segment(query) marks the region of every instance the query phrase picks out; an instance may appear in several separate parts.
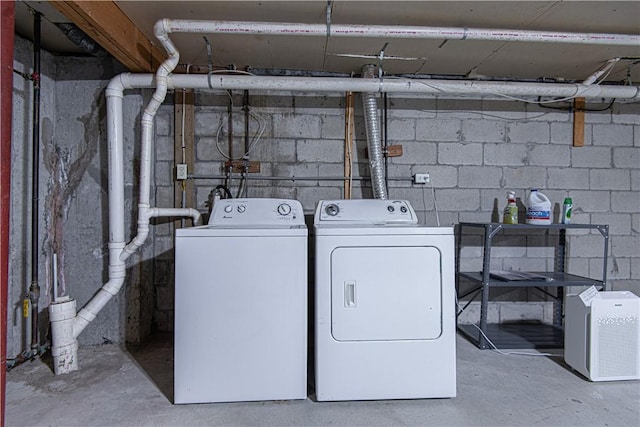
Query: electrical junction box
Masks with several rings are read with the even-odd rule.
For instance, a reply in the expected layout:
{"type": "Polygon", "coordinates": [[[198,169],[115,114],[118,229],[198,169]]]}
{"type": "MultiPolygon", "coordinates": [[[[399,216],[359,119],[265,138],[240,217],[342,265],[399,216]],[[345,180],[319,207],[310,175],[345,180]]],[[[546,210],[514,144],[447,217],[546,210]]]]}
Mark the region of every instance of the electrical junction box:
{"type": "Polygon", "coordinates": [[[176,167],[176,179],[179,180],[186,180],[188,177],[188,169],[187,164],[177,164],[176,167]]]}
{"type": "Polygon", "coordinates": [[[425,184],[430,182],[430,177],[429,173],[416,173],[414,176],[414,184],[425,184]]]}

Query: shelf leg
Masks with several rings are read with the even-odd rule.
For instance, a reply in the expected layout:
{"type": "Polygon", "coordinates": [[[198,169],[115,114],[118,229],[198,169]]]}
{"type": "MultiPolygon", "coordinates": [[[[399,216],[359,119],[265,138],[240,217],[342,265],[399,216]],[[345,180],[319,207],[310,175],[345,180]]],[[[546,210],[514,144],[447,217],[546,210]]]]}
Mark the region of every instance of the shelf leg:
{"type": "MultiPolygon", "coordinates": [[[[486,334],[487,330],[488,305],[489,299],[489,288],[490,268],[491,246],[492,238],[494,234],[492,225],[485,227],[483,257],[483,272],[482,295],[481,301],[480,324],[479,326],[481,331],[486,334]]],[[[479,333],[478,347],[481,349],[486,349],[488,345],[487,341],[483,334],[479,333]]]]}

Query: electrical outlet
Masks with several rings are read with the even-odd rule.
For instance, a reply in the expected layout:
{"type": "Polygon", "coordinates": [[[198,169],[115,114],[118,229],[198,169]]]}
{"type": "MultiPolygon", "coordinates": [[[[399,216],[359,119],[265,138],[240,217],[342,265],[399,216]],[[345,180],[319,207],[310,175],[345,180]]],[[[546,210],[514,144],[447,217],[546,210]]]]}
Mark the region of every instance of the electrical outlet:
{"type": "Polygon", "coordinates": [[[430,177],[429,173],[416,173],[414,176],[414,184],[425,184],[430,182],[430,177]]]}
{"type": "Polygon", "coordinates": [[[179,180],[186,180],[188,176],[188,171],[187,164],[177,164],[176,167],[176,179],[179,180]]]}

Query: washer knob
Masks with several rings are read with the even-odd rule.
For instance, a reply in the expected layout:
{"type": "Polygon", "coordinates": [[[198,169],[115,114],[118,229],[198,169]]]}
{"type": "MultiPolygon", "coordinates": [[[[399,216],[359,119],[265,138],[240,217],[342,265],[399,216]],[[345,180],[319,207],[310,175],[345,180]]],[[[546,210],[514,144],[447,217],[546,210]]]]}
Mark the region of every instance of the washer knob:
{"type": "Polygon", "coordinates": [[[338,206],[334,204],[330,204],[326,206],[325,211],[328,215],[333,216],[334,216],[338,215],[339,211],[340,210],[338,206]]]}
{"type": "Polygon", "coordinates": [[[395,210],[395,208],[391,205],[390,204],[387,208],[388,211],[390,212],[394,212],[395,210]]]}
{"type": "Polygon", "coordinates": [[[277,212],[281,215],[285,216],[290,214],[292,209],[290,205],[285,203],[281,203],[277,208],[277,212]]]}
{"type": "Polygon", "coordinates": [[[237,207],[237,211],[240,213],[244,213],[246,211],[246,207],[243,205],[238,205],[237,207]]]}
{"type": "Polygon", "coordinates": [[[400,209],[402,213],[407,213],[407,208],[406,206],[402,206],[400,209]]]}
{"type": "Polygon", "coordinates": [[[224,211],[227,213],[231,213],[233,209],[234,208],[230,205],[228,205],[224,207],[224,211]]]}

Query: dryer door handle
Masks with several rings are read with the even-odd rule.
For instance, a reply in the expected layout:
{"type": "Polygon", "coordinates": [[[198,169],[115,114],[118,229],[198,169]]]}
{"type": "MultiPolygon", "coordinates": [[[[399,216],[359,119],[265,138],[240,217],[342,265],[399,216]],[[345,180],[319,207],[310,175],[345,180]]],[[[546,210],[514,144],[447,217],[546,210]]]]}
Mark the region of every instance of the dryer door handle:
{"type": "Polygon", "coordinates": [[[344,284],[344,304],[345,308],[356,308],[356,281],[346,281],[344,284]]]}

